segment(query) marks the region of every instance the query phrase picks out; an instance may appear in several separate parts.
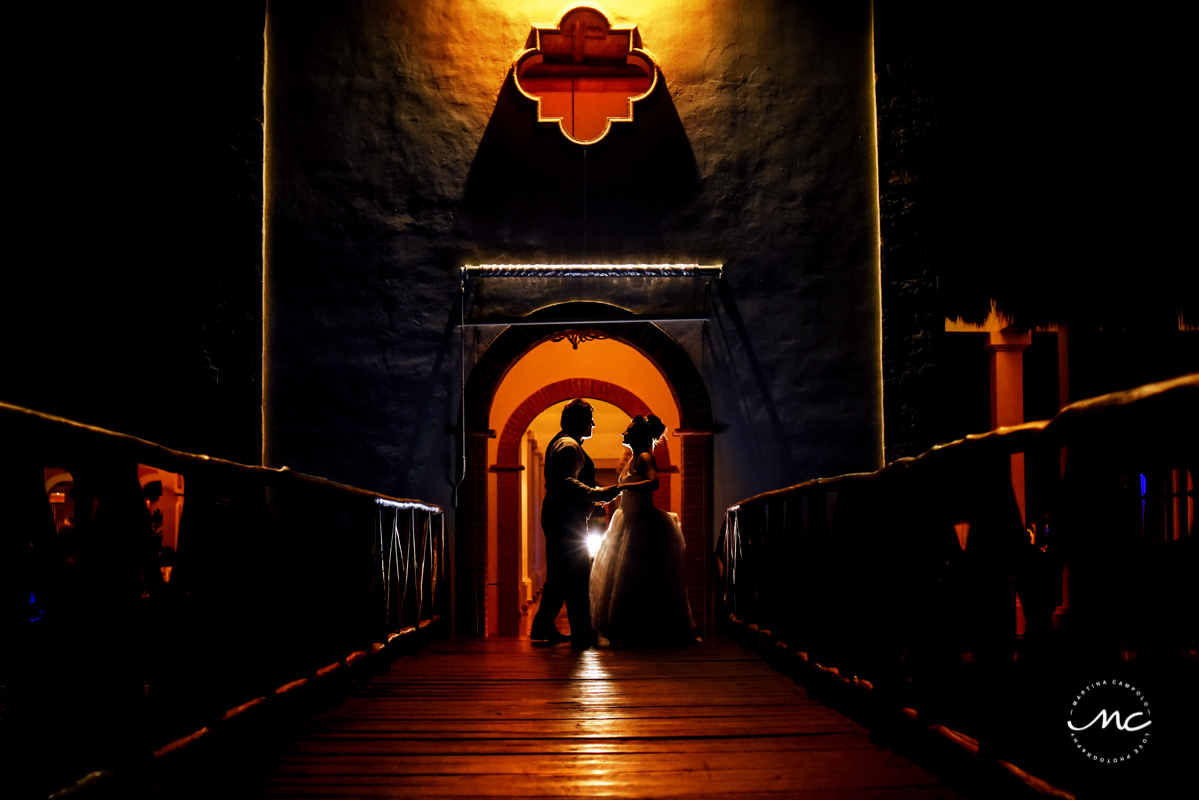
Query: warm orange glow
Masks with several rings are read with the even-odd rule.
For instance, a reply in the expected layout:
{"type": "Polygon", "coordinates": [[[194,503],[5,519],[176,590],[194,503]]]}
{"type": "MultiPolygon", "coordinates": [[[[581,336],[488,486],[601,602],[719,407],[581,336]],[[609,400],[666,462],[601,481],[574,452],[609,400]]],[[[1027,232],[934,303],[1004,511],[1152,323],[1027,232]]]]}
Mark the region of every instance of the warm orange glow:
{"type": "MultiPolygon", "coordinates": [[[[629,416],[614,405],[592,398],[587,398],[593,409],[593,415],[596,425],[594,435],[586,444],[587,451],[599,469],[620,469],[629,451],[622,443],[622,435],[630,420],[629,416]]],[[[547,408],[537,416],[529,426],[528,431],[533,435],[540,446],[545,446],[560,429],[560,415],[567,401],[563,401],[547,408]]]]}
{"type": "Polygon", "coordinates": [[[158,496],[147,499],[146,503],[154,521],[157,532],[162,536],[161,545],[173,549],[178,546],[178,532],[184,504],[184,480],[182,475],[139,464],[138,469],[139,482],[143,489],[155,482],[159,482],[158,496]]]}
{"type": "MultiPolygon", "coordinates": [[[[651,362],[634,348],[615,340],[598,340],[583,344],[576,350],[566,340],[558,342],[544,342],[528,352],[511,368],[498,388],[492,403],[488,426],[499,434],[519,404],[543,386],[573,377],[594,378],[618,383],[644,401],[672,432],[680,426],[678,406],[667,381],[651,362]]],[[[621,436],[629,418],[605,403],[592,402],[598,427],[585,447],[599,467],[616,468],[627,451],[621,443],[621,436]]],[[[536,418],[529,428],[543,446],[557,432],[561,403],[536,418]]],[[[489,482],[489,532],[493,537],[498,526],[496,480],[493,475],[489,482]]],[[[679,440],[668,435],[662,445],[671,448],[671,462],[677,465],[680,459],[679,440]]],[[[671,508],[681,508],[681,481],[671,481],[671,508]]],[[[488,441],[488,464],[495,464],[498,456],[498,437],[488,441]]]]}
{"type": "MultiPolygon", "coordinates": [[[[1024,422],[1023,392],[1023,366],[1022,353],[1031,343],[1031,333],[1018,331],[1009,319],[997,311],[993,302],[990,314],[981,326],[950,319],[945,319],[945,331],[950,332],[985,332],[989,335],[986,349],[989,354],[991,422],[992,428],[1017,426],[1024,422]]],[[[1025,456],[1022,452],[1010,455],[1013,490],[1022,520],[1026,518],[1025,456]]]]}
{"type": "Polygon", "coordinates": [[[614,122],[632,122],[634,103],[649,96],[658,81],[658,69],[652,54],[638,46],[639,36],[636,27],[613,26],[607,16],[596,7],[580,6],[566,12],[553,28],[535,28],[535,46],[518,54],[513,65],[514,80],[519,92],[537,102],[539,122],[557,122],[565,137],[579,144],[592,144],[604,138],[614,122]]]}
{"type": "MultiPolygon", "coordinates": [[[[382,34],[421,61],[446,104],[436,121],[417,115],[412,124],[424,126],[454,121],[481,136],[496,106],[497,94],[512,68],[515,54],[534,46],[529,34],[536,28],[553,28],[572,4],[563,0],[526,0],[518,4],[507,0],[442,0],[438,2],[403,2],[391,4],[391,12],[383,22],[382,34]]],[[[727,40],[723,30],[743,13],[740,7],[728,0],[604,0],[595,4],[616,27],[634,26],[651,41],[654,61],[672,86],[698,86],[710,79],[714,53],[723,53],[727,40]]],[[[683,95],[674,99],[685,125],[689,125],[700,95],[683,95]]],[[[476,137],[470,144],[470,153],[479,142],[476,137]]],[[[268,81],[275,78],[268,70],[268,81]]]]}
{"type": "MultiPolygon", "coordinates": [[[[666,424],[668,432],[673,432],[680,425],[677,403],[665,378],[647,358],[634,348],[615,340],[600,340],[582,343],[576,351],[568,341],[542,343],[528,352],[511,368],[498,388],[492,404],[489,427],[499,433],[518,405],[543,386],[565,379],[577,377],[594,378],[620,384],[645,402],[666,424]]],[[[597,411],[597,429],[587,448],[594,458],[620,457],[625,451],[619,440],[627,422],[609,421],[597,411]]],[[[490,439],[489,444],[489,463],[495,463],[498,451],[498,439],[490,439]]],[[[668,435],[667,445],[677,454],[679,440],[668,435]]],[[[551,435],[557,431],[556,422],[551,421],[553,428],[551,435]]],[[[676,454],[671,461],[678,463],[676,454]]]]}
{"type": "MultiPolygon", "coordinates": [[[[488,441],[488,464],[497,464],[500,436],[519,407],[542,388],[570,379],[590,379],[614,384],[636,397],[662,419],[671,432],[680,426],[679,407],[666,380],[650,360],[638,350],[617,340],[586,341],[576,349],[566,340],[557,342],[546,341],[534,347],[510,368],[494,395],[488,424],[498,435],[488,441]]],[[[519,503],[515,506],[520,509],[518,556],[505,560],[506,568],[500,568],[499,473],[492,473],[488,483],[488,562],[487,633],[505,635],[499,609],[501,586],[510,597],[526,602],[531,591],[540,586],[540,578],[531,572],[538,568],[536,554],[541,534],[537,523],[539,500],[534,496],[544,481],[539,461],[527,453],[528,447],[540,452],[560,428],[560,411],[566,400],[546,407],[529,423],[522,437],[519,503]]],[[[598,471],[610,470],[606,479],[613,480],[628,452],[620,440],[630,418],[620,408],[596,398],[590,398],[597,427],[585,446],[598,471]]],[[[659,446],[659,463],[678,466],[681,454],[679,440],[668,436],[659,446]]],[[[668,480],[669,503],[661,502],[662,507],[681,507],[681,480],[668,480]]]]}

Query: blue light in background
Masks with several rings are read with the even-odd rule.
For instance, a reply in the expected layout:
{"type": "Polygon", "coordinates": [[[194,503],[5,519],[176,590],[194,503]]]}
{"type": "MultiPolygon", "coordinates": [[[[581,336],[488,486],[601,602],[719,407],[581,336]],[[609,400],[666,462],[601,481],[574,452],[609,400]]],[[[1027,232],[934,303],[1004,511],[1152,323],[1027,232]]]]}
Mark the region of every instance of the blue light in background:
{"type": "Polygon", "coordinates": [[[1147,492],[1147,482],[1145,474],[1139,474],[1140,481],[1141,511],[1142,532],[1144,531],[1145,525],[1145,499],[1147,492]]]}
{"type": "Polygon", "coordinates": [[[29,603],[29,610],[30,614],[29,621],[34,622],[39,621],[43,618],[44,610],[38,607],[36,597],[33,591],[31,589],[29,603]]]}

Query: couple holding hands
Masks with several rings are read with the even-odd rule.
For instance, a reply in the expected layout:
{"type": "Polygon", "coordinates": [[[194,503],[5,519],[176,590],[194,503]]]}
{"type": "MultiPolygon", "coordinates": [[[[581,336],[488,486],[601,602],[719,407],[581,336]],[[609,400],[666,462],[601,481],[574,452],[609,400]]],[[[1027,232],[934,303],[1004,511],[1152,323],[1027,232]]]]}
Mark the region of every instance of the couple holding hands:
{"type": "Polygon", "coordinates": [[[561,412],[561,430],[546,447],[545,466],[546,487],[541,520],[545,537],[548,574],[538,611],[531,626],[531,639],[555,643],[569,640],[573,648],[584,649],[598,643],[633,646],[681,644],[694,640],[694,626],[686,591],[684,567],[684,542],[677,516],[654,507],[653,493],[659,486],[653,449],[666,430],[657,416],[634,416],[622,439],[632,456],[615,485],[604,487],[595,486],[595,467],[581,445],[594,431],[593,408],[582,399],[574,399],[561,412]],[[592,564],[586,541],[589,519],[596,507],[620,496],[620,502],[592,564]],[[553,622],[565,601],[571,630],[569,638],[558,631],[553,622]]]}

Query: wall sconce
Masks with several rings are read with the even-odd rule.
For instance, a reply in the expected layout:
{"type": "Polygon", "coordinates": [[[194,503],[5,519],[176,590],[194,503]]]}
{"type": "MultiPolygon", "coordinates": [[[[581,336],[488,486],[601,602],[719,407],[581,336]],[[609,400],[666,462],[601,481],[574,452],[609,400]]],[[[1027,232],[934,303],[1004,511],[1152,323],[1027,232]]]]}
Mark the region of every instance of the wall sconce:
{"type": "Polygon", "coordinates": [[[554,28],[535,28],[535,46],[518,54],[513,65],[514,82],[521,94],[537,102],[538,122],[556,122],[568,140],[583,145],[595,144],[607,134],[613,122],[632,122],[634,103],[649,96],[656,86],[659,70],[651,54],[642,48],[636,27],[613,27],[603,11],[589,6],[579,6],[567,11],[554,28]]]}

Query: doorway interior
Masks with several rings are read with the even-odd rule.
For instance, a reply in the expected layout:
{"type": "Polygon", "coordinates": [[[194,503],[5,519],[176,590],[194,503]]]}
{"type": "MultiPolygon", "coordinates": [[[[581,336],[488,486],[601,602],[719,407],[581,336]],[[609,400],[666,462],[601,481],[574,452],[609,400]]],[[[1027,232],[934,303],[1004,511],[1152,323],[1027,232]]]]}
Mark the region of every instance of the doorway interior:
{"type": "MultiPolygon", "coordinates": [[[[679,406],[664,376],[646,356],[626,343],[609,339],[575,341],[550,339],[531,348],[508,372],[495,392],[489,426],[500,434],[489,442],[487,635],[518,635],[545,578],[544,542],[539,519],[544,480],[543,457],[545,446],[558,431],[562,406],[577,396],[588,400],[595,410],[596,431],[585,447],[595,464],[600,485],[614,482],[628,456],[620,438],[632,415],[656,413],[672,432],[680,427],[679,406]]],[[[668,436],[654,451],[662,474],[662,485],[654,498],[658,507],[678,511],[682,499],[672,450],[678,450],[678,440],[668,436]]],[[[594,527],[603,525],[597,516],[594,527]]]]}
{"type": "Polygon", "coordinates": [[[458,635],[519,635],[522,620],[543,579],[539,510],[543,485],[539,461],[541,451],[559,428],[555,407],[575,397],[588,398],[599,411],[599,425],[587,448],[602,469],[618,470],[625,452],[619,438],[632,414],[653,413],[662,418],[670,433],[655,454],[665,479],[656,503],[679,514],[687,547],[688,590],[697,624],[705,631],[710,625],[714,583],[711,579],[711,410],[707,390],[689,355],[672,338],[651,322],[604,323],[579,332],[570,326],[509,326],[489,344],[470,374],[465,391],[465,440],[466,470],[455,521],[455,625],[458,635]]]}

